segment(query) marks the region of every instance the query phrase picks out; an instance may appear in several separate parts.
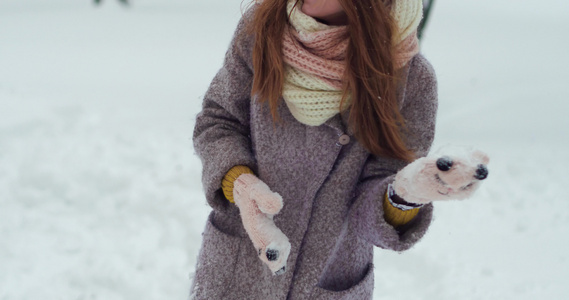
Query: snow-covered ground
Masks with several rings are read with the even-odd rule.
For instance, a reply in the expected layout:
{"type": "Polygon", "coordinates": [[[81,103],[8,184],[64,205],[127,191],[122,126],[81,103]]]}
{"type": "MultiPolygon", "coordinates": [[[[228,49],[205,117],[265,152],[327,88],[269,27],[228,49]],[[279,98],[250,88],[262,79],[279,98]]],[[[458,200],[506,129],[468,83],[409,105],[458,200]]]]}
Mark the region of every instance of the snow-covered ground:
{"type": "MultiPolygon", "coordinates": [[[[200,181],[201,167],[190,142],[194,119],[209,82],[217,70],[240,15],[241,0],[135,0],[127,9],[114,0],[105,0],[99,8],[87,0],[1,0],[0,5],[0,299],[185,299],[209,208],[205,204],[200,181]]],[[[476,1],[437,1],[423,44],[423,51],[435,67],[439,78],[440,102],[436,147],[448,143],[473,145],[491,154],[490,177],[474,198],[463,202],[437,203],[434,223],[424,240],[411,250],[402,254],[376,250],[376,299],[568,299],[569,201],[568,186],[569,114],[569,60],[568,55],[569,2],[565,0],[524,1],[480,0],[476,1]]]]}

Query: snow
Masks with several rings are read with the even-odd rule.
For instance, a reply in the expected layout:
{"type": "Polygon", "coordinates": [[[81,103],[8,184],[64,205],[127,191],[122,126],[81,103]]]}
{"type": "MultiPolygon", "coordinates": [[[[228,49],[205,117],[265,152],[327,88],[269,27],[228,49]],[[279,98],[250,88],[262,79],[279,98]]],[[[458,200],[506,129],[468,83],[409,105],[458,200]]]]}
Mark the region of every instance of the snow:
{"type": "MultiPolygon", "coordinates": [[[[191,146],[192,127],[204,93],[220,64],[245,2],[221,0],[133,0],[130,8],[109,0],[96,7],[90,1],[54,0],[2,0],[0,10],[0,299],[186,299],[209,207],[205,205],[200,176],[201,166],[191,146]]],[[[375,260],[375,296],[382,299],[562,299],[568,297],[569,206],[567,154],[569,150],[569,91],[564,87],[569,78],[566,31],[569,26],[569,2],[562,0],[530,2],[499,0],[437,1],[422,44],[423,52],[435,67],[439,81],[440,108],[434,149],[443,144],[471,145],[490,154],[489,176],[475,196],[467,201],[436,203],[435,221],[424,239],[411,250],[400,254],[378,249],[375,260]]]]}

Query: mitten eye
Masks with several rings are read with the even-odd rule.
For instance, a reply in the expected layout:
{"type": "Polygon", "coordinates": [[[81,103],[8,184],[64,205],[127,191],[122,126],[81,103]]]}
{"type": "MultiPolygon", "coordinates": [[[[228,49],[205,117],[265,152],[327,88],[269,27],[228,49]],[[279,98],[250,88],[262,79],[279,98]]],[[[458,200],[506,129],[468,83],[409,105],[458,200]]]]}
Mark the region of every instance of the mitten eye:
{"type": "Polygon", "coordinates": [[[446,171],[450,170],[453,164],[453,162],[451,158],[447,156],[443,156],[436,161],[437,168],[442,171],[446,171]]]}
{"type": "Polygon", "coordinates": [[[477,168],[476,173],[474,176],[475,178],[479,180],[483,180],[487,178],[489,172],[486,166],[482,164],[479,164],[477,168]]]}

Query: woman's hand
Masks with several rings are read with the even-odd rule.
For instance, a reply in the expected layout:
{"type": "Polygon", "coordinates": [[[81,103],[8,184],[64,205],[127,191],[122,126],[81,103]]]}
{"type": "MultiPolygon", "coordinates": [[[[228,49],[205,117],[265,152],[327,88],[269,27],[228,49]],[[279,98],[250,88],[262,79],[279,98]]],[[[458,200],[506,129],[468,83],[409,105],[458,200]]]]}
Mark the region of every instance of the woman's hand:
{"type": "Polygon", "coordinates": [[[442,154],[432,155],[418,159],[401,170],[397,173],[393,187],[396,194],[407,202],[418,204],[423,204],[438,200],[455,200],[468,198],[476,191],[482,180],[486,179],[488,175],[488,170],[486,166],[489,162],[489,158],[484,152],[476,150],[459,148],[451,148],[447,149],[443,149],[442,154]]]}
{"type": "Polygon", "coordinates": [[[234,182],[233,194],[235,203],[239,208],[243,224],[245,229],[258,252],[259,257],[269,268],[275,275],[279,275],[285,272],[287,260],[290,253],[291,245],[288,239],[276,225],[273,220],[273,215],[277,214],[282,209],[283,205],[282,197],[277,193],[272,192],[266,184],[255,176],[251,174],[242,174],[234,182]]]}

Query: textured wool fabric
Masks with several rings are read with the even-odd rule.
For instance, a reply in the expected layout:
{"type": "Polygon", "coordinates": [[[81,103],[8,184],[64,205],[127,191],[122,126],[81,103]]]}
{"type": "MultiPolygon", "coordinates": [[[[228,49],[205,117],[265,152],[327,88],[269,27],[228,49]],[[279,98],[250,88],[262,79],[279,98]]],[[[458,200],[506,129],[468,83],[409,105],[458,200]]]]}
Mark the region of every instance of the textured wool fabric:
{"type": "MultiPolygon", "coordinates": [[[[283,90],[283,97],[293,116],[301,123],[313,126],[321,125],[330,118],[348,107],[350,102],[349,94],[340,108],[343,95],[342,86],[342,80],[345,69],[345,56],[349,42],[347,26],[332,26],[321,23],[301,11],[302,1],[296,4],[296,0],[289,0],[287,4],[287,12],[291,29],[285,31],[283,42],[283,51],[285,66],[285,80],[283,90]]],[[[397,30],[392,42],[395,48],[394,62],[396,69],[402,68],[412,57],[418,53],[419,47],[416,29],[422,16],[422,1],[412,0],[396,1],[391,7],[391,14],[396,22],[397,30]]]]}
{"type": "MultiPolygon", "coordinates": [[[[202,111],[197,115],[193,138],[194,147],[203,164],[202,181],[207,202],[213,209],[205,229],[191,292],[195,299],[371,299],[373,291],[373,247],[402,251],[410,248],[424,235],[431,221],[432,204],[424,205],[412,222],[402,230],[397,230],[384,219],[383,198],[388,184],[392,183],[395,174],[407,164],[403,161],[371,155],[354,137],[346,127],[345,118],[348,112],[336,115],[320,126],[308,126],[297,121],[283,102],[277,109],[281,120],[275,124],[267,104],[261,104],[256,97],[251,97],[249,89],[253,74],[252,57],[253,36],[249,35],[242,20],[226,55],[223,67],[217,73],[204,97],[202,111]],[[238,165],[248,166],[273,191],[282,195],[284,207],[273,219],[275,224],[289,239],[291,246],[286,273],[277,277],[259,260],[257,251],[246,234],[238,208],[224,197],[221,184],[223,178],[231,168],[238,165]],[[350,142],[344,145],[337,142],[345,133],[351,137],[350,142]]],[[[427,153],[434,137],[435,119],[437,104],[436,81],[433,69],[423,56],[417,54],[403,70],[398,92],[400,107],[408,129],[407,144],[420,157],[427,153]]],[[[244,19],[252,18],[254,7],[244,15],[244,19]]]]}
{"type": "MultiPolygon", "coordinates": [[[[387,222],[393,226],[398,227],[406,224],[412,220],[418,213],[419,209],[418,208],[404,211],[394,206],[391,202],[389,198],[389,193],[386,192],[384,199],[384,216],[387,222]]],[[[234,203],[233,197],[234,182],[240,175],[245,174],[253,174],[253,171],[249,168],[245,166],[235,166],[229,170],[222,180],[222,186],[223,192],[225,196],[230,202],[234,203]]]]}

